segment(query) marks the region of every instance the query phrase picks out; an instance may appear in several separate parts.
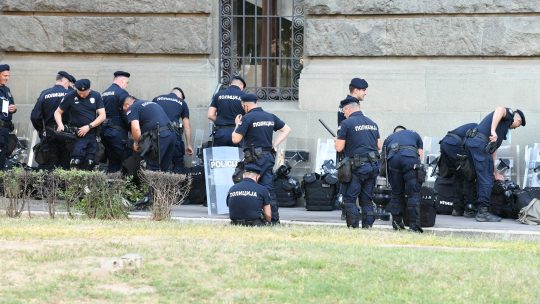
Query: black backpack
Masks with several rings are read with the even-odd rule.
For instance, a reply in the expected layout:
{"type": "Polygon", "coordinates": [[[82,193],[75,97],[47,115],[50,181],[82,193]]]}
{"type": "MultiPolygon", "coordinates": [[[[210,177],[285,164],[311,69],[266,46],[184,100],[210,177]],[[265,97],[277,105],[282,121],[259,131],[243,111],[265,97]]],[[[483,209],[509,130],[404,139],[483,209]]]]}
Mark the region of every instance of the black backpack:
{"type": "Polygon", "coordinates": [[[456,192],[456,186],[455,188],[453,177],[447,178],[440,176],[438,176],[435,182],[434,189],[437,194],[436,203],[436,213],[446,215],[451,215],[452,213],[454,203],[457,203],[458,199],[458,195],[456,192]]]}
{"type": "Polygon", "coordinates": [[[204,165],[196,165],[190,168],[186,168],[186,174],[192,178],[191,187],[188,194],[187,198],[183,204],[201,204],[206,205],[207,201],[206,192],[206,187],[204,165]]]}

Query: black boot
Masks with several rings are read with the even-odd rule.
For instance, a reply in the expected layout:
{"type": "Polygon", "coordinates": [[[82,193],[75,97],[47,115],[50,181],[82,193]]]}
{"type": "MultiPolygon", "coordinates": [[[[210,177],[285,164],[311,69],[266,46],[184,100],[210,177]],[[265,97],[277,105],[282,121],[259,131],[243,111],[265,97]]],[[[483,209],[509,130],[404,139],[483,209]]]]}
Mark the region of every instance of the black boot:
{"type": "Polygon", "coordinates": [[[481,222],[498,222],[502,220],[502,218],[489,212],[488,209],[489,211],[488,207],[484,206],[478,208],[478,212],[475,218],[476,218],[476,221],[481,222]]]}
{"type": "Polygon", "coordinates": [[[472,218],[476,217],[477,211],[473,204],[467,204],[465,207],[464,214],[462,215],[466,218],[472,218]]]}
{"type": "Polygon", "coordinates": [[[414,208],[410,208],[408,209],[409,221],[409,230],[412,232],[419,233],[423,233],[423,229],[421,227],[421,223],[420,208],[421,207],[417,206],[414,208]]]}
{"type": "Polygon", "coordinates": [[[406,229],[405,228],[405,224],[404,226],[403,218],[400,216],[392,216],[392,225],[393,229],[397,231],[406,229]]]}

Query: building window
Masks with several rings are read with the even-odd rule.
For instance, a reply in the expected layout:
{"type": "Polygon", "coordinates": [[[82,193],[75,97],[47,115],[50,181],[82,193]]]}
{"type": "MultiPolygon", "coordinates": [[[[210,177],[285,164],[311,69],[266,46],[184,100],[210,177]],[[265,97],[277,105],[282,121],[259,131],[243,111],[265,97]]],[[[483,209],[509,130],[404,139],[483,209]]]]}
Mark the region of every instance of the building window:
{"type": "Polygon", "coordinates": [[[300,74],[303,67],[304,19],[303,13],[304,5],[303,0],[220,0],[220,71],[221,82],[226,85],[234,75],[241,75],[247,82],[247,91],[257,94],[260,100],[267,101],[298,101],[298,83],[300,74]]]}

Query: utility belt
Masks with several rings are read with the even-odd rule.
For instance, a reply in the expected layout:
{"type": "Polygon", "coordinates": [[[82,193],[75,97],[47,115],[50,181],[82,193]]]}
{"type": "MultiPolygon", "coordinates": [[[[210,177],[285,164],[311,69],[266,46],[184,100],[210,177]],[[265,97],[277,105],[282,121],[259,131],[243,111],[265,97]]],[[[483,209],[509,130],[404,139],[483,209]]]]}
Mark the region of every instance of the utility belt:
{"type": "Polygon", "coordinates": [[[338,163],[336,167],[338,171],[338,181],[342,183],[349,183],[352,179],[352,172],[364,164],[369,163],[374,164],[372,163],[377,163],[380,158],[379,154],[372,151],[367,154],[367,156],[358,154],[356,154],[351,157],[346,157],[338,163]]]}
{"type": "Polygon", "coordinates": [[[247,163],[253,163],[257,161],[263,154],[263,152],[270,152],[275,155],[275,151],[271,148],[267,148],[257,147],[258,148],[252,147],[248,147],[250,148],[245,148],[243,149],[244,155],[244,162],[247,163]]]}
{"type": "Polygon", "coordinates": [[[257,219],[253,220],[231,220],[231,224],[233,225],[248,226],[263,226],[266,224],[265,221],[264,221],[260,219],[257,219]]]}
{"type": "Polygon", "coordinates": [[[177,121],[170,123],[171,127],[174,131],[176,133],[181,135],[183,132],[183,124],[181,122],[177,121]]]}
{"type": "Polygon", "coordinates": [[[216,131],[222,129],[227,129],[234,128],[237,126],[234,124],[230,125],[214,125],[214,131],[216,131]]]}
{"type": "Polygon", "coordinates": [[[127,131],[126,128],[125,128],[120,125],[114,124],[113,120],[111,119],[107,119],[103,122],[102,126],[105,128],[111,128],[123,131],[127,131]]]}
{"type": "Polygon", "coordinates": [[[160,132],[168,130],[174,132],[170,123],[165,126],[161,127],[152,129],[141,134],[141,137],[139,145],[140,147],[140,154],[142,158],[147,155],[152,159],[159,159],[160,150],[159,143],[160,132]]]}
{"type": "Polygon", "coordinates": [[[476,128],[473,129],[469,130],[466,134],[467,138],[475,138],[479,139],[485,143],[484,151],[489,154],[491,154],[495,152],[497,148],[496,143],[497,142],[490,142],[489,137],[482,133],[476,128]]]}
{"type": "MultiPolygon", "coordinates": [[[[57,131],[57,127],[56,123],[51,125],[45,127],[45,133],[47,137],[54,137],[65,140],[76,140],[78,137],[77,132],[78,134],[78,128],[74,126],[67,125],[64,125],[64,130],[62,131],[57,131]]],[[[91,130],[87,133],[96,132],[93,130],[91,130]]]]}
{"type": "Polygon", "coordinates": [[[397,143],[393,143],[395,144],[390,145],[390,152],[396,153],[401,150],[407,150],[414,151],[417,155],[418,153],[418,147],[410,145],[400,145],[397,143]]]}
{"type": "Polygon", "coordinates": [[[0,120],[0,128],[6,128],[10,130],[11,131],[15,130],[14,129],[14,126],[12,122],[10,121],[8,121],[0,120]]]}

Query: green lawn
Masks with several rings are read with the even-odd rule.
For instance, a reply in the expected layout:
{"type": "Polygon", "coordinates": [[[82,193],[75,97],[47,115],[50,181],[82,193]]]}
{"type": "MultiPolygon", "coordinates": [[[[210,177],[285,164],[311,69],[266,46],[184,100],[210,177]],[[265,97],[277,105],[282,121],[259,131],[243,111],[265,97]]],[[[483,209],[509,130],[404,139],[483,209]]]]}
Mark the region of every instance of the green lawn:
{"type": "Polygon", "coordinates": [[[78,220],[14,219],[0,218],[0,303],[111,303],[417,303],[537,303],[540,298],[540,243],[528,241],[498,241],[481,238],[442,237],[429,234],[420,235],[404,232],[351,230],[340,227],[320,227],[288,226],[268,228],[249,228],[172,222],[120,221],[109,222],[78,220]],[[102,266],[112,259],[133,252],[144,256],[143,267],[112,271],[102,266]]]}

